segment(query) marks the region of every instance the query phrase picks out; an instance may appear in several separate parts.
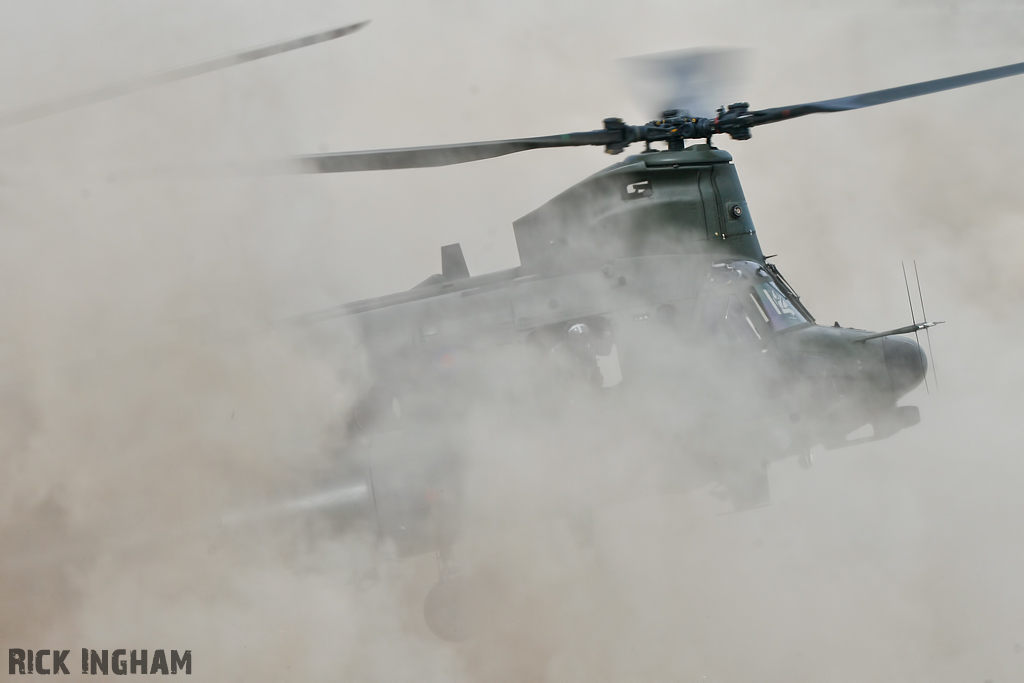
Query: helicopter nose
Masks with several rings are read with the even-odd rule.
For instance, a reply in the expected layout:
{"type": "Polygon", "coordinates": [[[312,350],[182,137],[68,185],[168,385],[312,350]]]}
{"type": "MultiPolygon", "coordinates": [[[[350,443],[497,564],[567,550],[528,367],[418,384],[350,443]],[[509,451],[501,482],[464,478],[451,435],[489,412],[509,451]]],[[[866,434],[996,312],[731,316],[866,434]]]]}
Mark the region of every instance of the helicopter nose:
{"type": "Polygon", "coordinates": [[[885,362],[893,392],[898,399],[920,384],[924,379],[927,368],[927,359],[919,344],[914,340],[903,337],[890,336],[882,339],[885,362]]]}

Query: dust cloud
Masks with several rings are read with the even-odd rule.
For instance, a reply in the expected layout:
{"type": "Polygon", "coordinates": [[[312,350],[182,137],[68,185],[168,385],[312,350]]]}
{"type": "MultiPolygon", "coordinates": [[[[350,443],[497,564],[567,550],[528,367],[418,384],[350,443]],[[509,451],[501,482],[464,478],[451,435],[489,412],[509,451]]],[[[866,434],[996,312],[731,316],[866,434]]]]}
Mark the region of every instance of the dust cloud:
{"type": "Polygon", "coordinates": [[[6,109],[114,80],[344,23],[373,19],[365,31],[338,41],[0,132],[0,468],[0,642],[8,647],[70,649],[74,676],[80,647],[192,649],[194,676],[208,680],[632,681],[637,680],[1010,680],[1024,672],[1019,420],[1022,218],[1019,117],[1024,81],[1012,79],[860,112],[814,117],[758,129],[749,143],[718,142],[734,155],[762,243],[821,322],[884,330],[909,322],[900,262],[918,260],[929,317],[949,321],[931,334],[942,390],[903,399],[922,408],[922,423],[885,441],[817,456],[809,472],[788,460],[771,467],[773,505],[737,515],[707,492],[618,502],[597,510],[593,547],[578,548],[564,523],[537,504],[577,493],[573,457],[640,457],[652,441],[623,418],[618,438],[602,445],[584,431],[521,434],[493,414],[478,415],[466,437],[484,453],[468,481],[493,485],[475,498],[462,558],[477,568],[499,607],[484,636],[455,646],[435,639],[422,623],[422,599],[437,576],[431,555],[396,562],[362,536],[332,534],[302,518],[225,534],[211,519],[286,498],[317,481],[346,440],[344,416],[366,389],[365,350],[347,334],[310,335],[279,323],[297,314],[410,287],[438,269],[438,245],[461,242],[473,275],[519,264],[509,223],[610,161],[595,150],[550,150],[451,168],[325,177],[107,182],[106,173],[156,162],[191,162],[547,134],[596,128],[606,115],[646,121],[619,80],[613,59],[706,45],[753,49],[745,96],[756,107],[811,101],[1020,61],[1024,12],[1009,2],[814,2],[632,3],[629,7],[528,1],[502,6],[451,0],[422,3],[53,2],[0,6],[0,108],[6,109]]]}

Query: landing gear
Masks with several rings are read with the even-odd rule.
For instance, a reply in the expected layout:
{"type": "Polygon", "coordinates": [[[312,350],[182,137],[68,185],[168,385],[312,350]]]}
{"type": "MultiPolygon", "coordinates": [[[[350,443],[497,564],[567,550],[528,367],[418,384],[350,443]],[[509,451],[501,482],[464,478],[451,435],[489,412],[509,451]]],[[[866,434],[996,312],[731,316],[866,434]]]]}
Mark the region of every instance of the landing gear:
{"type": "Polygon", "coordinates": [[[424,618],[429,628],[437,637],[450,642],[461,642],[476,636],[481,630],[484,620],[484,593],[478,582],[471,577],[459,572],[453,563],[450,548],[438,552],[439,581],[428,592],[424,606],[424,618]]]}
{"type": "Polygon", "coordinates": [[[801,454],[798,458],[798,464],[801,468],[805,469],[809,469],[813,466],[814,462],[813,454],[809,451],[808,451],[801,454]]]}

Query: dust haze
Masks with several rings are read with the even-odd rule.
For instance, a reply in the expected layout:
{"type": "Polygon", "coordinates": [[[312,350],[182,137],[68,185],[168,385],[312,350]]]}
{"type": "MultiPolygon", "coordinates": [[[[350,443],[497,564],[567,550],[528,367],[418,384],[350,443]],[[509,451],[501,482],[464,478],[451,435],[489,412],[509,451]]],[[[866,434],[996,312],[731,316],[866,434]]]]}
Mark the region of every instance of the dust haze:
{"type": "Polygon", "coordinates": [[[929,317],[949,322],[931,332],[941,391],[917,390],[902,401],[922,408],[922,423],[876,444],[820,454],[807,472],[790,459],[771,467],[772,505],[737,515],[707,492],[621,501],[598,510],[593,547],[578,548],[564,524],[537,505],[577,495],[572,456],[641,458],[652,437],[627,431],[606,443],[553,431],[535,447],[492,413],[477,417],[466,437],[481,453],[466,482],[479,484],[462,556],[493,580],[502,615],[481,638],[455,646],[436,639],[423,624],[421,600],[437,575],[431,555],[397,562],[360,534],[332,534],[302,519],[223,534],[211,520],[293,496],[318,479],[346,439],[344,416],[366,390],[365,349],[346,332],[303,334],[281,321],[344,302],[410,288],[439,269],[438,246],[460,241],[473,275],[519,265],[510,222],[612,161],[595,149],[540,151],[445,169],[308,177],[107,182],[110,169],[336,150],[431,144],[591,130],[607,115],[646,122],[612,62],[622,57],[700,46],[752,48],[742,96],[756,108],[817,100],[1022,61],[1024,11],[1011,2],[754,2],[514,3],[154,2],[8,2],[0,7],[0,109],[332,26],[372,19],[361,34],[0,132],[0,543],[0,645],[73,649],[68,666],[78,676],[77,648],[191,648],[194,676],[207,680],[633,681],[638,680],[1012,680],[1024,674],[1024,596],[1019,408],[1022,278],[1020,270],[1024,79],[1011,79],[858,112],[812,117],[755,130],[752,142],[718,141],[734,155],[760,239],[820,322],[882,330],[909,323],[900,262],[918,260],[929,317]]]}

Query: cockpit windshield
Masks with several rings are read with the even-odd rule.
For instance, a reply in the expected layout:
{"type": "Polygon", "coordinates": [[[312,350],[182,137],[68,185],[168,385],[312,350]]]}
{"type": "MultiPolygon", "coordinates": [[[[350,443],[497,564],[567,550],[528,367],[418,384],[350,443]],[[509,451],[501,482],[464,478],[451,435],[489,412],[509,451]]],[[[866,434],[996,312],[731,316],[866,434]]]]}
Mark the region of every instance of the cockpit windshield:
{"type": "Polygon", "coordinates": [[[753,285],[757,296],[756,302],[762,310],[773,330],[778,331],[800,324],[808,323],[806,319],[793,304],[773,282],[764,282],[753,285]]]}

